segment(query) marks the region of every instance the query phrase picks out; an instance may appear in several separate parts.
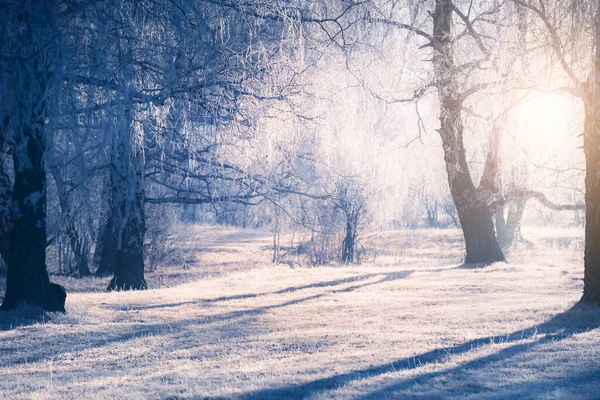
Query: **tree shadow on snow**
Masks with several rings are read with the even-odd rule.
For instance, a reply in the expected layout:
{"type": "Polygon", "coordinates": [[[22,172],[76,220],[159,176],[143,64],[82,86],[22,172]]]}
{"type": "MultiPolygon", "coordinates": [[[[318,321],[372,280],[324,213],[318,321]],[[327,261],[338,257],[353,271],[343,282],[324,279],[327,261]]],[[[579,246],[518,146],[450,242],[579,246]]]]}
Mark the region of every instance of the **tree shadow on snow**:
{"type": "MultiPolygon", "coordinates": [[[[338,284],[360,281],[379,276],[379,279],[339,289],[327,291],[308,296],[256,307],[237,310],[219,314],[205,315],[194,318],[164,323],[141,323],[121,328],[116,332],[108,331],[104,328],[96,332],[88,332],[83,341],[80,333],[67,331],[53,335],[35,336],[36,343],[28,342],[27,346],[11,346],[7,348],[0,347],[0,365],[15,365],[43,361],[58,356],[63,353],[75,353],[80,351],[109,346],[114,343],[120,343],[146,336],[161,335],[174,335],[174,340],[177,340],[177,335],[183,331],[215,323],[228,323],[235,320],[239,326],[245,325],[239,322],[245,318],[253,318],[265,312],[302,303],[332,294],[352,291],[364,287],[407,277],[412,271],[366,274],[356,279],[340,280],[338,284]],[[70,343],[70,347],[57,351],[53,346],[57,343],[70,343]]],[[[307,288],[317,288],[330,286],[339,281],[329,281],[294,287],[272,293],[281,294],[307,288]]],[[[193,302],[180,302],[182,303],[162,304],[149,306],[145,308],[175,307],[193,302]]],[[[117,309],[123,311],[137,311],[142,308],[130,307],[117,309]]],[[[31,333],[23,332],[19,336],[31,336],[31,333]]]]}
{"type": "MultiPolygon", "coordinates": [[[[534,339],[533,341],[515,344],[490,355],[485,356],[463,363],[456,367],[441,371],[422,373],[410,378],[398,380],[373,392],[364,395],[359,399],[375,399],[391,395],[399,396],[401,392],[417,385],[429,385],[435,378],[448,376],[460,379],[461,375],[466,371],[479,369],[493,363],[512,358],[542,344],[561,340],[600,327],[600,308],[582,305],[575,306],[543,323],[524,330],[516,331],[507,335],[485,337],[469,341],[459,345],[436,349],[419,355],[398,359],[385,364],[357,370],[307,382],[278,388],[260,390],[243,394],[240,399],[270,399],[303,398],[323,391],[334,390],[351,382],[398,371],[415,369],[425,364],[442,362],[448,357],[467,353],[473,349],[493,343],[509,343],[518,342],[524,339],[534,339]]],[[[585,379],[600,379],[599,371],[595,370],[585,374],[585,376],[564,380],[569,382],[585,379]]],[[[487,390],[482,386],[473,385],[469,382],[464,382],[466,394],[487,390]]],[[[554,381],[554,385],[564,385],[565,382],[554,381]]],[[[528,386],[524,384],[523,391],[528,386]]]]}
{"type": "MultiPolygon", "coordinates": [[[[192,301],[173,303],[150,305],[137,305],[119,306],[118,310],[123,311],[140,310],[175,307],[187,304],[206,304],[255,298],[272,295],[286,294],[308,289],[332,287],[356,282],[360,282],[377,277],[381,278],[374,282],[368,282],[358,285],[351,286],[340,290],[335,290],[330,293],[349,292],[367,286],[404,278],[415,272],[411,270],[405,271],[398,271],[386,273],[372,273],[346,278],[289,287],[280,290],[268,292],[239,294],[240,295],[225,296],[209,299],[203,299],[192,301]]],[[[112,305],[105,308],[114,308],[112,305]]]]}
{"type": "Polygon", "coordinates": [[[18,328],[19,327],[43,323],[51,321],[53,313],[46,312],[41,307],[27,306],[21,306],[13,310],[0,312],[0,331],[6,331],[18,328]]]}

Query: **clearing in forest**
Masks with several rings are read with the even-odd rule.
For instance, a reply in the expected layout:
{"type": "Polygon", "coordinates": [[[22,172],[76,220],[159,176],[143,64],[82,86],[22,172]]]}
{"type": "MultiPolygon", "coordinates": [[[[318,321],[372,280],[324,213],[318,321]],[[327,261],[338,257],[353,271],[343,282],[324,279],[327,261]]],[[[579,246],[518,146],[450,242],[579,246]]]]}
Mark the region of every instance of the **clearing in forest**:
{"type": "MultiPolygon", "coordinates": [[[[582,234],[580,230],[525,231],[534,247],[512,251],[509,262],[472,270],[459,265],[462,249],[459,230],[426,230],[385,232],[371,239],[374,259],[361,265],[310,267],[269,264],[268,232],[210,228],[209,239],[192,244],[186,270],[173,266],[150,273],[149,282],[160,289],[114,293],[69,291],[66,315],[48,314],[42,322],[9,312],[0,314],[0,398],[129,398],[185,399],[207,397],[254,399],[314,398],[512,398],[522,396],[553,399],[595,398],[600,388],[600,316],[595,309],[571,308],[582,294],[582,234]],[[179,268],[182,275],[168,280],[179,268]]],[[[100,287],[106,282],[92,278],[79,283],[79,289],[100,287]]]]}

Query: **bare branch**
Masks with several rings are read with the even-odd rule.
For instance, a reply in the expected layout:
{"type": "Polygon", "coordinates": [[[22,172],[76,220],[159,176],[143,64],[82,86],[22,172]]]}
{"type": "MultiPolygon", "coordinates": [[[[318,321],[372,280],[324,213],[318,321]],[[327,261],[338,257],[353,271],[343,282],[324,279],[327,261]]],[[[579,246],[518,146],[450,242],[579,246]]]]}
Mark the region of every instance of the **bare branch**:
{"type": "Polygon", "coordinates": [[[400,29],[407,30],[416,34],[428,40],[432,44],[439,41],[437,39],[423,31],[411,25],[388,19],[382,18],[374,18],[370,17],[367,21],[374,23],[379,23],[395,27],[400,29]]]}
{"type": "Polygon", "coordinates": [[[502,198],[491,203],[488,206],[492,214],[499,210],[503,206],[511,201],[519,198],[523,199],[536,199],[543,205],[548,208],[557,211],[566,211],[585,210],[585,204],[557,204],[551,201],[541,192],[530,190],[516,190],[507,194],[502,198]]]}
{"type": "Polygon", "coordinates": [[[556,29],[549,19],[545,12],[544,4],[542,0],[540,0],[541,9],[535,6],[526,1],[520,0],[511,0],[515,3],[534,12],[542,21],[546,27],[550,35],[552,48],[557,56],[563,69],[576,87],[578,88],[584,84],[578,79],[578,78],[573,70],[566,60],[565,54],[561,40],[556,29]]]}

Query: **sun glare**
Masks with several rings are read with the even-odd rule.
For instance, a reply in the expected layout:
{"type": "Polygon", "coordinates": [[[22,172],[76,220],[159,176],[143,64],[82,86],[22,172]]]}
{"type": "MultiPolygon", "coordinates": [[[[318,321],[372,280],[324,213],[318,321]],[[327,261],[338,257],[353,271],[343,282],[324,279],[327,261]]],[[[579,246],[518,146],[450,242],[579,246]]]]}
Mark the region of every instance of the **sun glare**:
{"type": "Polygon", "coordinates": [[[577,123],[580,111],[576,100],[567,96],[558,94],[536,93],[527,96],[516,106],[513,115],[514,128],[513,136],[530,152],[541,152],[546,154],[554,148],[562,145],[566,142],[572,142],[577,135],[576,127],[582,126],[577,123]]]}

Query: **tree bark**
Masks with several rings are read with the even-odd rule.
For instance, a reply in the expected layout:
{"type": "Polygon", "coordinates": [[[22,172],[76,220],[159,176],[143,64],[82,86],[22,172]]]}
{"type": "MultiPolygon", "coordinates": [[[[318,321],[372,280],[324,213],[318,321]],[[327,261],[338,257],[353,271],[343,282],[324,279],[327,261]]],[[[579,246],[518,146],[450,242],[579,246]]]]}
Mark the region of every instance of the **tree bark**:
{"type": "MultiPolygon", "coordinates": [[[[110,177],[113,197],[112,204],[116,230],[117,246],[115,257],[114,275],[108,286],[107,290],[142,290],[148,288],[144,276],[144,265],[143,246],[145,230],[144,199],[144,186],[143,177],[144,167],[143,156],[140,151],[134,148],[131,137],[133,133],[129,129],[125,132],[117,132],[116,145],[110,171],[110,177]]],[[[126,111],[127,121],[131,122],[130,111],[126,111]]]]}
{"type": "Polygon", "coordinates": [[[595,14],[595,49],[593,69],[588,83],[587,94],[584,99],[585,122],[584,133],[584,150],[586,159],[585,196],[586,209],[585,228],[584,273],[584,289],[581,301],[585,303],[600,304],[600,5],[595,14]]]}
{"type": "Polygon", "coordinates": [[[582,298],[582,302],[600,304],[600,181],[599,177],[600,171],[600,154],[599,150],[600,142],[600,119],[596,120],[600,115],[600,107],[596,106],[588,105],[585,110],[586,116],[585,120],[584,143],[584,147],[586,158],[586,176],[585,180],[586,188],[585,198],[586,202],[585,235],[584,272],[584,289],[582,298]]]}
{"type": "MultiPolygon", "coordinates": [[[[101,225],[98,235],[96,250],[94,254],[94,261],[97,266],[94,276],[101,277],[113,275],[115,271],[116,257],[118,244],[112,206],[112,200],[105,223],[101,225]]],[[[112,192],[109,191],[107,195],[112,196],[112,192]]]]}
{"type": "Polygon", "coordinates": [[[476,189],[469,171],[463,139],[462,101],[458,83],[454,54],[455,44],[452,35],[452,2],[448,0],[436,0],[433,16],[434,23],[433,48],[433,62],[440,107],[440,126],[439,133],[441,137],[445,156],[446,167],[451,194],[458,212],[460,224],[465,238],[466,252],[465,263],[476,263],[487,264],[505,260],[504,256],[496,239],[492,214],[486,203],[486,196],[481,196],[481,191],[476,189]]]}
{"type": "Polygon", "coordinates": [[[40,1],[29,5],[29,9],[17,16],[24,23],[13,25],[25,27],[22,31],[14,32],[14,44],[30,56],[11,61],[6,72],[12,74],[15,111],[9,123],[12,129],[15,146],[13,151],[14,179],[12,197],[10,247],[5,297],[0,309],[9,310],[24,304],[32,305],[48,311],[64,311],[66,292],[62,286],[50,283],[45,261],[46,241],[46,186],[45,151],[48,82],[50,74],[51,52],[46,46],[48,38],[55,34],[53,20],[55,9],[55,1],[40,1]]]}
{"type": "MultiPolygon", "coordinates": [[[[11,211],[12,193],[10,177],[4,167],[4,158],[5,154],[2,150],[4,149],[4,141],[2,137],[0,137],[0,256],[3,262],[1,264],[5,267],[7,266],[10,258],[10,242],[11,220],[11,211]]],[[[0,272],[5,272],[2,268],[0,265],[0,272]]],[[[0,132],[0,136],[5,133],[0,132]]]]}

